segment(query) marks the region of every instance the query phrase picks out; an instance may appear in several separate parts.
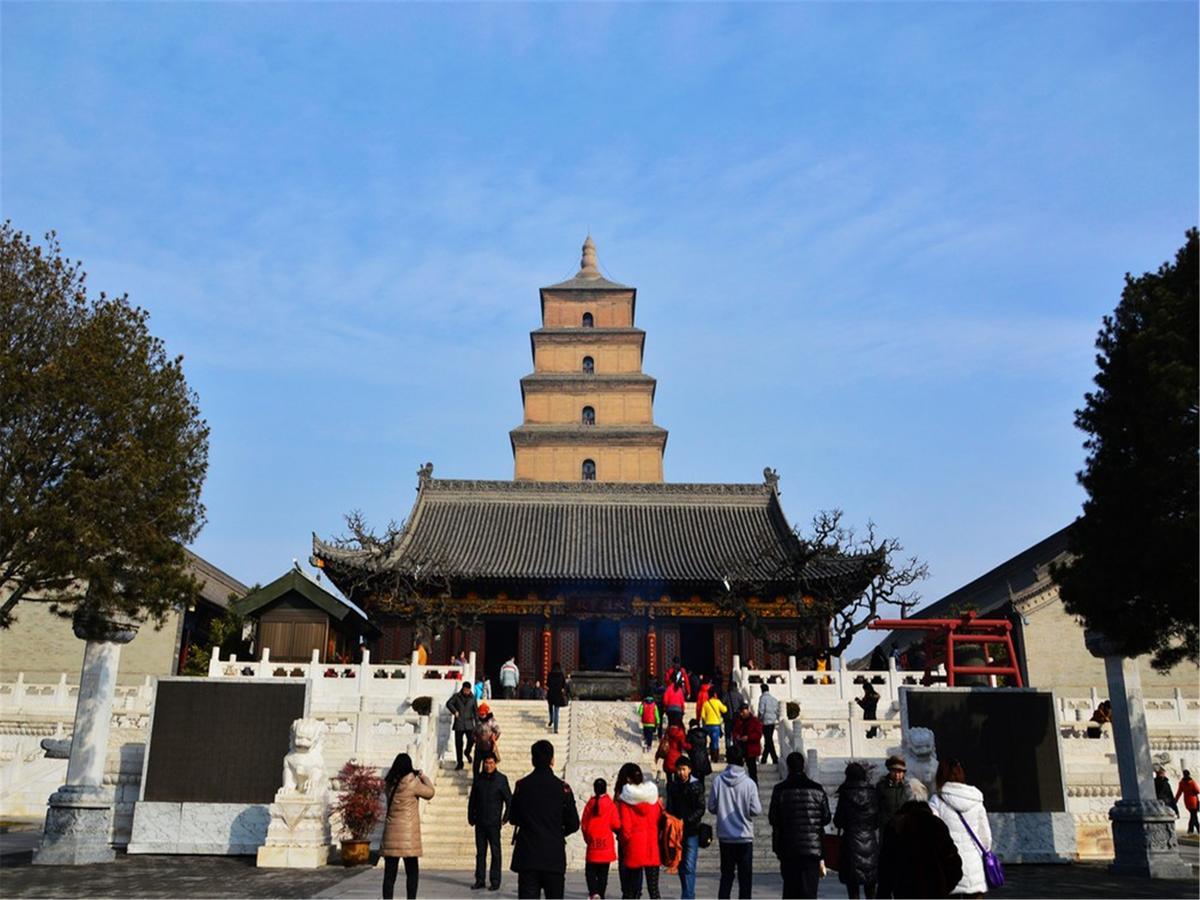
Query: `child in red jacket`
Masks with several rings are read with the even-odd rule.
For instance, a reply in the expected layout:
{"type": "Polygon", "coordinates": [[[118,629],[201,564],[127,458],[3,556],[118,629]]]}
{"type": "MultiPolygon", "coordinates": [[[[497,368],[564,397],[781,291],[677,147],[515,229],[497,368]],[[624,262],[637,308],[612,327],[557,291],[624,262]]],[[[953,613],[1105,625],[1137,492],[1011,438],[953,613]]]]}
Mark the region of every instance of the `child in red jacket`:
{"type": "Polygon", "coordinates": [[[590,900],[605,897],[610,863],[616,859],[614,834],[620,827],[620,820],[615,803],[607,794],[607,783],[602,777],[594,781],[594,796],[586,802],[581,821],[581,830],[586,844],[585,875],[590,900]]]}
{"type": "Polygon", "coordinates": [[[619,837],[622,863],[629,883],[623,886],[623,893],[628,896],[640,897],[642,880],[644,875],[649,898],[659,898],[659,869],[660,865],[659,828],[663,813],[656,784],[645,780],[639,767],[622,789],[617,806],[620,818],[619,837]]]}

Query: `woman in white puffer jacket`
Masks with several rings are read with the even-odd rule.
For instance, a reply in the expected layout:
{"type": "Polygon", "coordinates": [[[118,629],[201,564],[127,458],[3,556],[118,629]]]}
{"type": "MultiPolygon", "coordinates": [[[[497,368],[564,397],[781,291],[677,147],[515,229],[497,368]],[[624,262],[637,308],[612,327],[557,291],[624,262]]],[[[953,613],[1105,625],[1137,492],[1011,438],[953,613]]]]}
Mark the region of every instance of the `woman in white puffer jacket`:
{"type": "Polygon", "coordinates": [[[962,879],[952,891],[952,895],[982,897],[987,889],[981,850],[968,832],[967,825],[985,850],[991,850],[992,838],[982,794],[978,788],[965,783],[965,772],[959,760],[951,759],[939,763],[936,779],[937,791],[929,800],[930,808],[945,824],[962,860],[962,879]]]}

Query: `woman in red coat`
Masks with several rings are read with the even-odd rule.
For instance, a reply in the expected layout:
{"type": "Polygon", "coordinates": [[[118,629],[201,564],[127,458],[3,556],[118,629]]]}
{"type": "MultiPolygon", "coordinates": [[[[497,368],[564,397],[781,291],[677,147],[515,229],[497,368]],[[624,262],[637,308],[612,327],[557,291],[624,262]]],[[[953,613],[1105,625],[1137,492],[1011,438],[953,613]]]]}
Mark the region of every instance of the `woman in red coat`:
{"type": "Polygon", "coordinates": [[[586,845],[585,874],[590,900],[605,897],[610,863],[616,860],[615,832],[619,830],[621,822],[615,803],[607,794],[607,783],[602,777],[594,781],[594,795],[585,805],[581,821],[581,829],[586,845]]]}
{"type": "Polygon", "coordinates": [[[1197,817],[1200,810],[1200,788],[1192,778],[1189,770],[1184,770],[1175,795],[1176,803],[1182,794],[1185,808],[1189,813],[1189,820],[1186,833],[1200,832],[1200,818],[1197,817]]]}
{"type": "Polygon", "coordinates": [[[674,774],[677,762],[680,757],[685,755],[693,748],[679,718],[673,718],[665,736],[667,740],[667,753],[664,763],[664,770],[669,779],[674,774]]]}
{"type": "Polygon", "coordinates": [[[621,849],[621,857],[627,876],[623,891],[625,897],[637,898],[641,896],[642,879],[644,875],[649,898],[659,898],[659,869],[660,863],[659,828],[663,813],[656,784],[645,781],[639,768],[623,787],[617,804],[620,820],[618,835],[621,849]]]}
{"type": "Polygon", "coordinates": [[[738,714],[735,718],[732,731],[732,739],[734,743],[741,746],[745,755],[745,763],[747,772],[752,780],[757,784],[757,763],[762,751],[761,743],[763,734],[763,726],[761,720],[750,711],[748,704],[743,703],[740,707],[738,714]]]}

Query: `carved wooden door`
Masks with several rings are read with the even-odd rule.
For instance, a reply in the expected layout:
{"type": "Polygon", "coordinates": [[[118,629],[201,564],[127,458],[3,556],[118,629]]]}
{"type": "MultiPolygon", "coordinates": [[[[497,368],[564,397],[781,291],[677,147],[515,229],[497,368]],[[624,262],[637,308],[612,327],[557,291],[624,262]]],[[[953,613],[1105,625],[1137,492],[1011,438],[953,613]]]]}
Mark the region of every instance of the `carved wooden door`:
{"type": "Polygon", "coordinates": [[[734,654],[734,627],[730,625],[718,625],[714,626],[713,632],[714,650],[714,664],[721,672],[723,678],[727,678],[732,670],[732,658],[734,654]]]}
{"type": "Polygon", "coordinates": [[[556,629],[556,642],[557,660],[561,663],[564,673],[569,674],[578,669],[579,657],[579,632],[578,625],[572,622],[568,624],[559,624],[556,629]]]}
{"type": "Polygon", "coordinates": [[[680,631],[677,624],[669,624],[658,627],[659,641],[658,645],[659,649],[658,672],[665,674],[671,666],[674,658],[681,655],[680,646],[680,631]]]}
{"type": "Polygon", "coordinates": [[[621,624],[619,631],[620,664],[629,668],[634,675],[635,685],[639,682],[643,669],[643,628],[636,624],[621,624]]]}
{"type": "Polygon", "coordinates": [[[518,644],[517,663],[523,680],[530,682],[543,679],[544,675],[541,671],[540,648],[542,625],[538,622],[520,622],[518,628],[518,644]]]}

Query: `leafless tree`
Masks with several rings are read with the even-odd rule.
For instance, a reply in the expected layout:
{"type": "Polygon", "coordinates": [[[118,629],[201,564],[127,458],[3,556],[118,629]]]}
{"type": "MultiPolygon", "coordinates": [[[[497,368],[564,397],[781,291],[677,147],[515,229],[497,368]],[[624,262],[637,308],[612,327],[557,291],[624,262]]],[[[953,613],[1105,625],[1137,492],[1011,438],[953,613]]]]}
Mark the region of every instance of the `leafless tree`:
{"type": "Polygon", "coordinates": [[[891,608],[902,618],[920,602],[920,594],[912,587],[929,576],[928,564],[915,556],[903,556],[903,546],[897,538],[880,536],[874,523],[869,521],[862,533],[842,524],[843,514],[840,510],[820,511],[814,516],[810,541],[828,554],[859,556],[876,559],[880,562],[863,590],[842,606],[834,611],[831,618],[832,655],[841,655],[850,645],[856,635],[891,608]]]}
{"type": "Polygon", "coordinates": [[[455,627],[466,628],[479,622],[479,609],[468,611],[454,598],[452,570],[445,556],[399,551],[405,525],[391,520],[380,534],[370,527],[359,509],[345,515],[346,533],[330,543],[352,555],[338,564],[343,574],[340,585],[345,592],[357,595],[370,612],[399,613],[411,617],[415,627],[416,639],[428,641],[455,627]]]}
{"type": "Polygon", "coordinates": [[[919,602],[919,595],[910,588],[928,576],[928,565],[914,556],[905,558],[899,539],[880,536],[873,522],[861,533],[843,524],[843,512],[833,510],[817,512],[807,535],[798,526],[793,529],[796,540],[790,548],[768,537],[751,553],[721,563],[727,573],[722,590],[714,599],[719,607],[738,616],[751,633],[767,642],[767,650],[781,652],[790,648],[771,639],[760,607],[750,602],[753,596],[766,600],[782,597],[789,613],[800,620],[798,627],[809,641],[814,629],[829,626],[831,634],[830,654],[842,655],[856,635],[891,608],[903,615],[919,602]]]}

